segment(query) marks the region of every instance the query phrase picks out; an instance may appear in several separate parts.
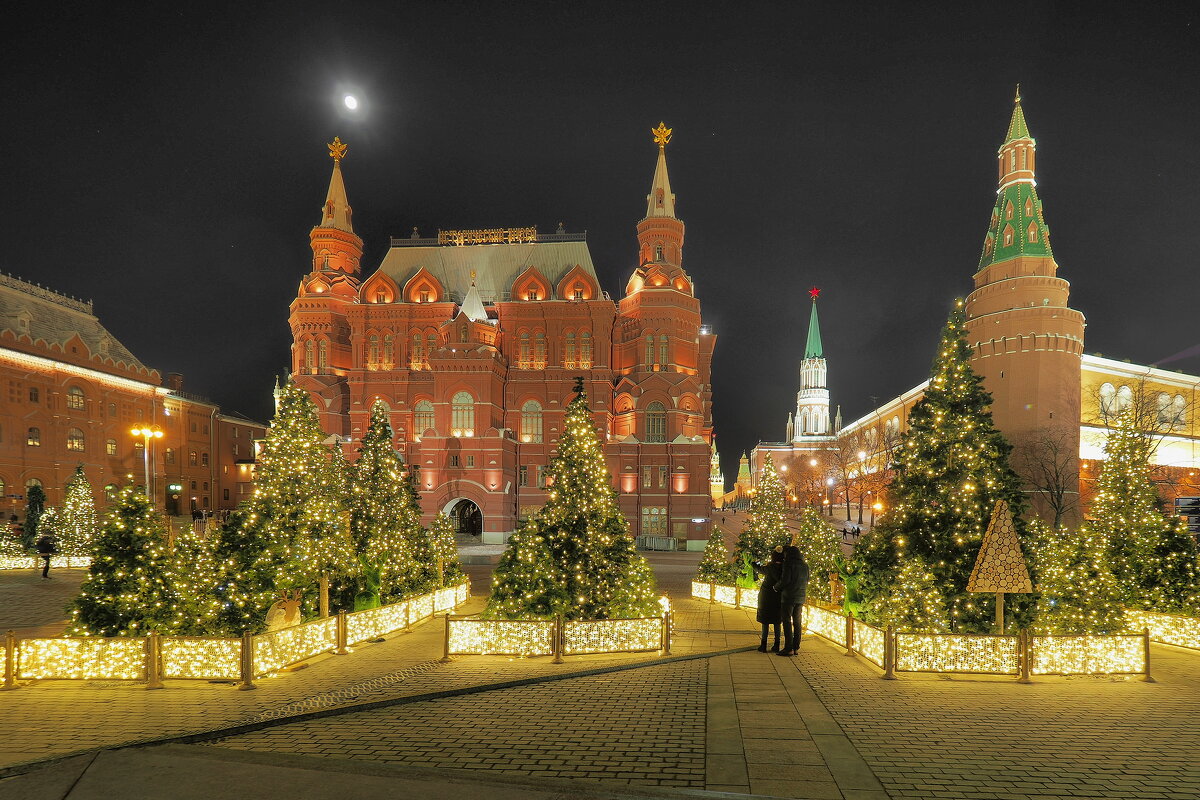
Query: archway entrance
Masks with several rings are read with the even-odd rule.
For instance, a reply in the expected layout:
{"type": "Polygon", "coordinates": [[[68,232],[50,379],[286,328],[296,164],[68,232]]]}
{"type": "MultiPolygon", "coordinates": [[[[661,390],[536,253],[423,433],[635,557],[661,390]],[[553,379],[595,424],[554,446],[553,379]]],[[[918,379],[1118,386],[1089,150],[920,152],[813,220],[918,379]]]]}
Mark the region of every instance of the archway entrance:
{"type": "Polygon", "coordinates": [[[449,516],[454,525],[457,536],[482,537],[482,515],[478,506],[470,500],[463,499],[456,502],[449,512],[449,516]]]}

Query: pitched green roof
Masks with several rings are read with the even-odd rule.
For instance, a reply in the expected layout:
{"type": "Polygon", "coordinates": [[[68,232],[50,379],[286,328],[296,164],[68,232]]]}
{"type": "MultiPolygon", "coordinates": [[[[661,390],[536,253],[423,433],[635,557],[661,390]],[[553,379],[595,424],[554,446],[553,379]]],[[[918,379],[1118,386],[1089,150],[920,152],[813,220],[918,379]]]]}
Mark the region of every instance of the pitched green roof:
{"type": "Polygon", "coordinates": [[[818,318],[816,302],[815,298],[813,299],[804,358],[823,358],[823,350],[818,318]]]}
{"type": "Polygon", "coordinates": [[[1022,181],[1010,184],[998,193],[980,259],[979,269],[1020,256],[1053,257],[1048,228],[1043,217],[1042,204],[1032,183],[1022,181]]]}
{"type": "Polygon", "coordinates": [[[1006,136],[1005,144],[1017,139],[1031,139],[1018,95],[1018,99],[1015,105],[1006,136]]]}

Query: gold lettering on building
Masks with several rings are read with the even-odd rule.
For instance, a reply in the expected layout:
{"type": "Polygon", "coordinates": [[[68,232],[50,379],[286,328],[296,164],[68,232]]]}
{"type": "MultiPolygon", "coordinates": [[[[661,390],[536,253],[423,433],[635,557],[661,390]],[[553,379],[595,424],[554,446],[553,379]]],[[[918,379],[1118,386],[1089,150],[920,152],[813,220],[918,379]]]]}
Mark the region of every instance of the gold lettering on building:
{"type": "Polygon", "coordinates": [[[444,245],[506,244],[513,243],[535,243],[537,239],[537,231],[535,227],[485,229],[477,230],[438,230],[438,245],[444,245]]]}

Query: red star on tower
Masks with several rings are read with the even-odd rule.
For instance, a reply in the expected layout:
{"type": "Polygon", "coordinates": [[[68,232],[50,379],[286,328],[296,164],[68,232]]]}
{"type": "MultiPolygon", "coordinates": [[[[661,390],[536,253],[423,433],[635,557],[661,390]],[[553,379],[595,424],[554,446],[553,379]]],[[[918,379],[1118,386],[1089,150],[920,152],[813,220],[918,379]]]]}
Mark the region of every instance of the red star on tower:
{"type": "Polygon", "coordinates": [[[821,290],[814,286],[809,291],[810,298],[814,301],[818,299],[821,290]]]}

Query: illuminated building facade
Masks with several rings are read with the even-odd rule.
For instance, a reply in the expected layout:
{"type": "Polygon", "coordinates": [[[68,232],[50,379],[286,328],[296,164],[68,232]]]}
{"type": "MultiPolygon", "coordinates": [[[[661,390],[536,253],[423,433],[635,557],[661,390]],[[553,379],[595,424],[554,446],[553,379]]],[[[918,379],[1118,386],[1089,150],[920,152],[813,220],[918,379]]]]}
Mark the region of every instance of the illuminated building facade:
{"type": "Polygon", "coordinates": [[[221,411],[215,403],[182,391],[182,376],[170,374],[164,387],[159,372],[145,366],[103,327],[90,304],[10,276],[0,275],[0,475],[3,515],[23,513],[26,487],[37,484],[46,492],[48,505],[61,505],[65,483],[81,464],[96,493],[97,506],[101,508],[107,494],[129,481],[144,488],[146,471],[145,438],[131,435],[132,428],[147,426],[161,430],[163,437],[150,439],[149,477],[156,506],[173,514],[187,514],[194,510],[231,509],[251,490],[255,440],[264,436],[265,426],[221,411]]]}
{"type": "Polygon", "coordinates": [[[324,430],[340,438],[352,459],[376,398],[388,405],[397,450],[417,468],[426,523],[439,511],[453,517],[460,532],[479,535],[484,542],[499,543],[545,501],[546,473],[577,375],[583,377],[597,427],[607,437],[606,454],[623,510],[635,534],[668,538],[700,548],[707,537],[710,507],[711,363],[715,337],[703,324],[691,277],[681,268],[685,224],[676,217],[664,151],[671,132],[662,125],[654,131],[658,157],[644,218],[637,224],[638,260],[619,301],[601,289],[584,235],[562,232],[547,235],[530,228],[438,232],[438,237],[395,239],[373,274],[362,277],[363,242],[354,232],[341,167],[345,146],[337,139],[329,147],[335,163],[321,221],[309,234],[314,259],[291,307],[293,376],[316,398],[324,430]]]}

